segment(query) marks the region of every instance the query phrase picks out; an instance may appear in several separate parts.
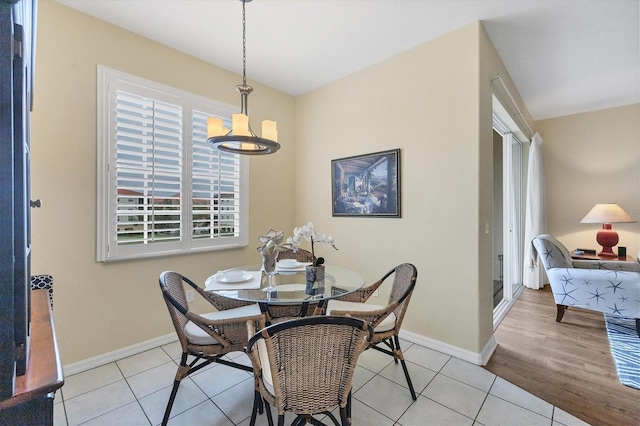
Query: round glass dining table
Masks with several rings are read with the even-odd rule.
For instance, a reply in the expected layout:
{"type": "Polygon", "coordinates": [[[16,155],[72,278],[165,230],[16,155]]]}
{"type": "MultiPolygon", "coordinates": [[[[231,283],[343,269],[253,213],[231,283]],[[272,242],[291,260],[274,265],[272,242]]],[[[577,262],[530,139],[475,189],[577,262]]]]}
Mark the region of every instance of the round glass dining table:
{"type": "Polygon", "coordinates": [[[306,282],[305,265],[301,264],[296,268],[286,269],[278,268],[275,277],[275,290],[267,290],[268,278],[265,273],[260,272],[260,265],[251,265],[232,269],[244,271],[244,275],[236,280],[226,280],[224,274],[220,272],[211,276],[206,280],[205,289],[218,295],[235,300],[258,303],[263,312],[268,312],[269,305],[301,305],[300,315],[304,316],[310,303],[318,303],[320,309],[327,300],[354,292],[362,288],[365,283],[365,279],[360,273],[344,267],[329,265],[325,265],[325,273],[324,280],[314,282],[313,287],[308,289],[306,282]]]}

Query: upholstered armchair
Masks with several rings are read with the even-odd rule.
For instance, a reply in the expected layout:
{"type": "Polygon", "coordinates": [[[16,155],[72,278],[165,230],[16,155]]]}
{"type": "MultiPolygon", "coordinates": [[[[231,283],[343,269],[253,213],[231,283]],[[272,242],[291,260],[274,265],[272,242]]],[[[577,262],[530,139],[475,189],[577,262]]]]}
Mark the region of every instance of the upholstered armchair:
{"type": "Polygon", "coordinates": [[[565,312],[568,307],[577,307],[601,312],[614,316],[636,318],[636,328],[640,337],[640,272],[635,264],[627,262],[626,269],[635,269],[635,271],[621,270],[623,262],[607,262],[608,269],[602,268],[603,262],[593,261],[574,261],[566,247],[551,235],[545,234],[533,238],[534,253],[536,253],[543,264],[552,290],[557,308],[557,314],[556,321],[560,322],[565,312]]]}

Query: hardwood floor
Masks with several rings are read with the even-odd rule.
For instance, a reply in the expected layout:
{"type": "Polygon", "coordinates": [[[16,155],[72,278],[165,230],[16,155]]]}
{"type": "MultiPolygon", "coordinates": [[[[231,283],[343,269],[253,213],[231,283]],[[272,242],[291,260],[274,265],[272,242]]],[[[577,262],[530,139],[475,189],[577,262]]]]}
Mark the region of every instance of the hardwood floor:
{"type": "Polygon", "coordinates": [[[542,290],[525,289],[510,311],[495,332],[498,347],[487,365],[486,369],[571,414],[593,425],[640,425],[640,390],[625,386],[619,382],[610,350],[602,313],[573,308],[567,310],[561,323],[555,322],[556,310],[551,289],[547,286],[542,290]]]}

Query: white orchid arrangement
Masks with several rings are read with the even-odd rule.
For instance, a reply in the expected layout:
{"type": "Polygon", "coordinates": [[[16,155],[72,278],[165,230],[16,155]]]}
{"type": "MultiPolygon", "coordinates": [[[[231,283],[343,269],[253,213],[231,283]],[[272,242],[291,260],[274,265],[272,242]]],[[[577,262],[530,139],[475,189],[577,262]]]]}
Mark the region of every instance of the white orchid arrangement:
{"type": "Polygon", "coordinates": [[[277,231],[271,228],[266,235],[258,237],[259,241],[264,244],[256,249],[263,255],[263,267],[266,273],[270,273],[274,271],[278,252],[291,251],[293,248],[292,244],[288,243],[283,243],[284,236],[283,235],[283,231],[277,231]]]}
{"type": "Polygon", "coordinates": [[[311,242],[311,252],[312,258],[316,260],[314,266],[318,266],[324,263],[324,258],[320,257],[316,259],[315,254],[314,247],[315,243],[325,243],[331,245],[336,250],[338,250],[331,235],[321,234],[317,233],[312,222],[308,222],[307,224],[300,227],[294,227],[293,237],[287,237],[287,244],[291,245],[293,251],[295,252],[299,248],[303,241],[303,239],[311,242]]]}

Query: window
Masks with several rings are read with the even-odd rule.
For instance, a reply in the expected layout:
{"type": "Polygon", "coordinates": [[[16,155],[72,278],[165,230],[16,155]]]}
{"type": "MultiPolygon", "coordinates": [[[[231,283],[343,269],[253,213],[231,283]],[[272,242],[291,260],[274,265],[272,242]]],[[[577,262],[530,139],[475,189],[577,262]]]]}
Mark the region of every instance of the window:
{"type": "Polygon", "coordinates": [[[98,177],[97,200],[97,261],[106,261],[175,254],[204,250],[222,249],[247,245],[247,160],[239,155],[213,151],[206,143],[206,119],[213,115],[227,121],[235,110],[229,106],[166,86],[103,67],[98,67],[98,177]]]}

